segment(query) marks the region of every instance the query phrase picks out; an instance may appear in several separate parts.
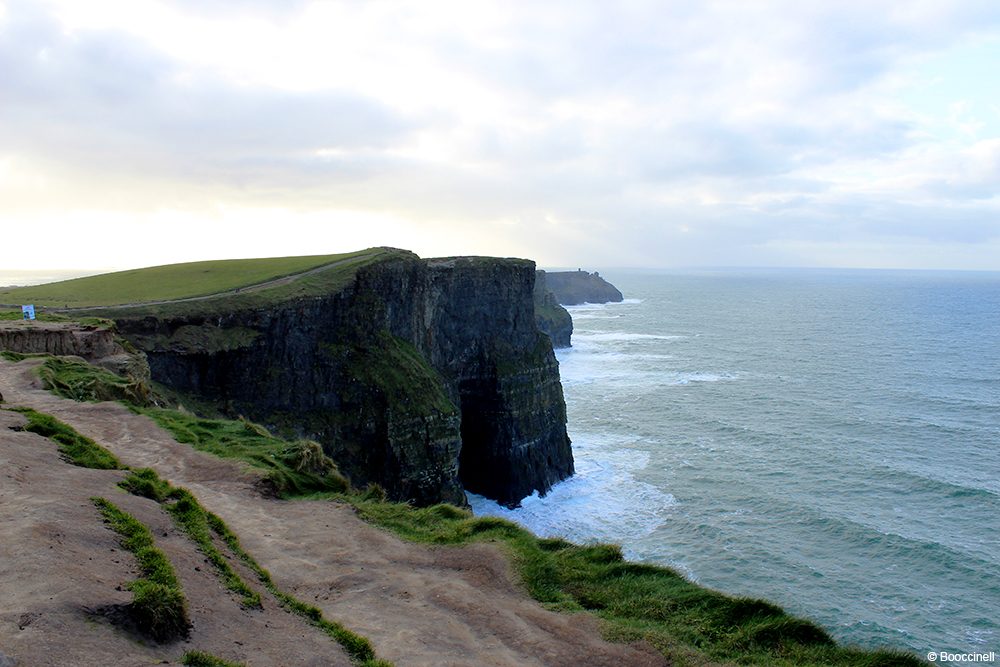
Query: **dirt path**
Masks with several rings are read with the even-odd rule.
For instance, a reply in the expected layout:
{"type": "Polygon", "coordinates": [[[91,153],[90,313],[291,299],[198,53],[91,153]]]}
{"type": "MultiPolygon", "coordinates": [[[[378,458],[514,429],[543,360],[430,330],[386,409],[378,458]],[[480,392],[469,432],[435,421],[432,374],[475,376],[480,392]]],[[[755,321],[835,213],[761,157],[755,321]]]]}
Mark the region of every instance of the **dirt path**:
{"type": "MultiPolygon", "coordinates": [[[[0,392],[9,404],[29,406],[51,414],[104,445],[132,467],[153,467],[164,477],[191,490],[208,509],[222,517],[240,537],[244,546],[272,575],[278,586],[321,608],[328,617],[371,639],[379,655],[402,667],[411,665],[444,666],[606,665],[615,667],[665,664],[661,656],[648,648],[608,643],[601,640],[597,621],[589,616],[551,613],[526,596],[515,583],[504,555],[488,543],[464,547],[431,547],[406,543],[359,520],[350,507],[330,502],[284,501],[262,498],[255,490],[255,475],[233,462],[219,460],[179,444],[147,418],[135,415],[115,403],[87,404],[60,399],[41,389],[30,370],[31,360],[15,364],[0,360],[0,392]]],[[[0,617],[0,652],[5,650],[17,610],[0,617]]],[[[25,604],[45,593],[32,591],[21,596],[25,604]]],[[[298,660],[252,663],[257,664],[310,664],[298,660]]],[[[9,435],[0,435],[7,456],[9,435]]],[[[5,503],[3,529],[11,512],[5,503]]],[[[107,587],[107,576],[93,586],[107,587]]],[[[0,544],[9,543],[1,532],[0,544]]]]}
{"type": "Polygon", "coordinates": [[[341,649],[298,617],[283,611],[274,600],[265,595],[263,611],[243,610],[236,598],[223,588],[203,556],[155,502],[124,493],[115,486],[125,473],[81,468],[62,461],[53,442],[35,434],[10,430],[26,420],[18,414],[0,409],[0,583],[0,652],[23,666],[112,665],[149,665],[167,661],[177,664],[186,650],[199,650],[252,665],[335,665],[347,667],[351,664],[341,649]],[[138,576],[134,557],[119,546],[115,534],[104,525],[90,497],[105,497],[144,523],[172,562],[189,603],[192,630],[187,640],[165,645],[142,641],[110,626],[101,612],[111,606],[129,603],[131,595],[122,585],[138,576]]]}

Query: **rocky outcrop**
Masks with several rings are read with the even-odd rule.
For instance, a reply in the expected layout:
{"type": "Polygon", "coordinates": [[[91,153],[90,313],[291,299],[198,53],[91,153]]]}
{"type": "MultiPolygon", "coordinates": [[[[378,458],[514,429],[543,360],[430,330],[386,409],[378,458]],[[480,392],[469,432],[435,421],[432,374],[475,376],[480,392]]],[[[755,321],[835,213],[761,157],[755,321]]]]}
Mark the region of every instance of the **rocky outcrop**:
{"type": "Polygon", "coordinates": [[[568,312],[561,306],[553,293],[548,289],[545,271],[537,270],[533,296],[534,300],[536,325],[541,331],[549,336],[554,348],[565,348],[571,346],[571,337],[573,329],[572,318],[568,312]]]}
{"type": "Polygon", "coordinates": [[[21,354],[47,354],[59,356],[76,356],[148,387],[149,371],[144,355],[127,345],[109,325],[82,324],[74,322],[27,322],[19,320],[15,321],[0,322],[0,349],[21,354]]]}
{"type": "Polygon", "coordinates": [[[565,272],[546,272],[546,280],[548,288],[555,296],[558,303],[564,305],[575,305],[585,303],[599,303],[620,302],[624,299],[622,293],[614,286],[602,278],[597,272],[591,273],[581,270],[565,272]]]}
{"type": "Polygon", "coordinates": [[[535,324],[532,298],[536,269],[530,261],[486,258],[421,259],[408,254],[362,267],[347,287],[323,296],[286,301],[263,308],[171,316],[117,315],[117,329],[147,354],[154,380],[212,401],[229,415],[243,415],[286,434],[318,440],[356,486],[377,482],[394,498],[429,504],[442,501],[465,504],[464,487],[510,505],[535,491],[543,493],[574,471],[563,396],[551,343],[535,324]]]}
{"type": "Polygon", "coordinates": [[[0,323],[0,349],[23,354],[43,354],[79,356],[89,361],[127,353],[109,327],[93,326],[84,326],[74,323],[9,321],[0,323]]]}

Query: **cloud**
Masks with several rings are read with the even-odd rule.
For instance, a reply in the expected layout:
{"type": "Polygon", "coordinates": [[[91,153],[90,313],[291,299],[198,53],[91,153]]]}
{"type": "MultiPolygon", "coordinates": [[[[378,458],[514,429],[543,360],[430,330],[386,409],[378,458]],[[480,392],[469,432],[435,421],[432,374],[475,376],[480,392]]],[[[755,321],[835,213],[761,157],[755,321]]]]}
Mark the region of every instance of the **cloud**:
{"type": "Polygon", "coordinates": [[[190,72],[121,30],[67,35],[54,20],[44,15],[15,13],[5,26],[0,49],[0,69],[13,75],[4,81],[4,103],[0,110],[2,149],[20,154],[39,154],[48,159],[108,173],[142,171],[150,178],[201,181],[208,177],[229,185],[260,172],[306,171],[303,158],[323,149],[359,149],[389,145],[408,132],[409,122],[377,101],[348,93],[330,92],[299,94],[258,87],[240,87],[207,73],[190,72]]]}
{"type": "Polygon", "coordinates": [[[496,248],[554,263],[801,263],[837,255],[810,250],[816,243],[842,249],[858,244],[985,243],[998,236],[998,119],[1000,93],[979,85],[975,105],[955,106],[951,117],[927,106],[914,91],[962,65],[958,55],[929,67],[936,54],[958,53],[959,45],[1000,39],[1000,10],[991,2],[912,2],[903,9],[888,0],[829,3],[759,2],[558,2],[535,6],[500,3],[380,3],[115,1],[89,3],[8,1],[0,25],[0,165],[0,217],[107,208],[144,214],[167,207],[205,216],[206,224],[229,224],[209,214],[220,207],[283,209],[303,216],[344,210],[367,211],[409,223],[415,237],[459,239],[474,253],[496,248]]]}

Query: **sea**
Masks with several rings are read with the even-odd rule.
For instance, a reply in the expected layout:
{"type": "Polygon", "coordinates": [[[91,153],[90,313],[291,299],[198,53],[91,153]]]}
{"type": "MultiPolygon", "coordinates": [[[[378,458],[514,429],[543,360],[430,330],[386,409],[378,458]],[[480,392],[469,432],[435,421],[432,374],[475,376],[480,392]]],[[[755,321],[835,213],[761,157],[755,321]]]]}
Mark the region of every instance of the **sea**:
{"type": "Polygon", "coordinates": [[[621,544],[628,559],[671,566],[694,582],[731,594],[764,598],[824,626],[838,641],[867,648],[892,647],[918,652],[1000,653],[1000,273],[769,269],[680,271],[663,273],[601,272],[628,297],[620,304],[570,306],[574,327],[572,348],[557,351],[577,474],[511,511],[477,495],[470,498],[475,514],[507,517],[544,536],[621,544]]]}
{"type": "Polygon", "coordinates": [[[88,269],[68,270],[61,269],[19,270],[11,270],[0,267],[0,288],[20,286],[30,286],[76,278],[106,272],[101,270],[88,269]]]}

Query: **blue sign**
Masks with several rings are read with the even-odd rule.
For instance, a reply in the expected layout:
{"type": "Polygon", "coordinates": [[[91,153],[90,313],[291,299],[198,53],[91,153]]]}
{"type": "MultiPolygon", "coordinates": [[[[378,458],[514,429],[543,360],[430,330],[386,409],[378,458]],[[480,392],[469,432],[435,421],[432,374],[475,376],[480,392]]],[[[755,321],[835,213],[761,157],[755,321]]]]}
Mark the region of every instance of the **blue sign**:
{"type": "Polygon", "coordinates": [[[35,314],[34,305],[22,305],[22,315],[24,320],[36,320],[35,314]]]}

